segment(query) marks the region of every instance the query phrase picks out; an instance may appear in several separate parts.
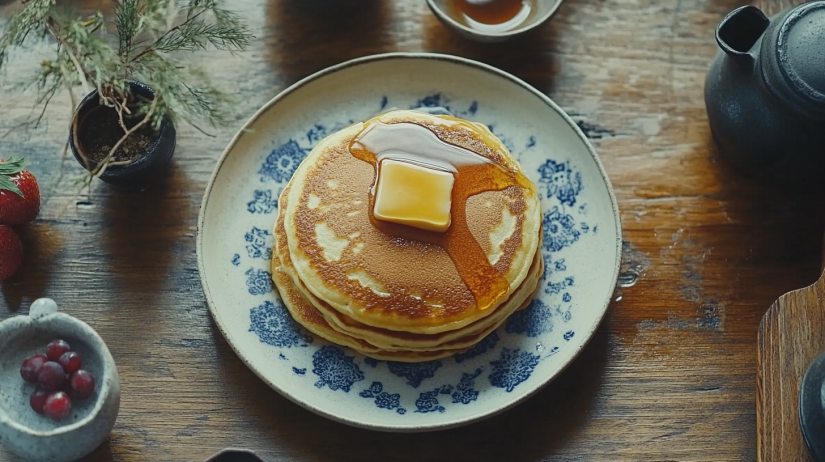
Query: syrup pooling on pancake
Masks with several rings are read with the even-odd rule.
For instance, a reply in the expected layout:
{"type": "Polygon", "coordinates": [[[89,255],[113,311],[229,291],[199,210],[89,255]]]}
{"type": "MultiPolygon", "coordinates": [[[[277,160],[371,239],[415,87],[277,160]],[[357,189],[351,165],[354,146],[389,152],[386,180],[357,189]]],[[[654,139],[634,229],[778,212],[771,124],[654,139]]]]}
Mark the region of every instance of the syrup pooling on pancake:
{"type": "MultiPolygon", "coordinates": [[[[475,298],[476,305],[482,309],[491,306],[509,290],[511,284],[490,260],[471,232],[468,224],[465,203],[473,196],[490,191],[506,191],[515,188],[534,189],[534,185],[517,166],[510,165],[502,159],[491,159],[465,148],[445,142],[432,129],[410,122],[387,124],[378,119],[366,123],[364,128],[349,145],[349,151],[356,158],[372,165],[375,171],[375,179],[370,191],[370,212],[372,225],[384,233],[398,238],[438,245],[445,250],[453,262],[461,278],[475,298]],[[452,173],[455,179],[452,191],[451,223],[446,232],[430,231],[376,219],[373,215],[375,198],[374,189],[380,175],[381,163],[385,158],[452,173]]],[[[489,136],[475,124],[444,116],[444,120],[448,122],[442,129],[451,130],[470,130],[483,140],[489,136]]]]}

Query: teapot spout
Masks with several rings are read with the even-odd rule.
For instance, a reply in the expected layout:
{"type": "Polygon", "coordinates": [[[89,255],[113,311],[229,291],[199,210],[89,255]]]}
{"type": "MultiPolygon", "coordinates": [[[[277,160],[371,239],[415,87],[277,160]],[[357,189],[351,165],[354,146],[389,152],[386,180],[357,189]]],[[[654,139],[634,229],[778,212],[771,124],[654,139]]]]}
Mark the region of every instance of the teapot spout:
{"type": "Polygon", "coordinates": [[[769,26],[770,21],[761,10],[753,6],[743,6],[729,13],[716,28],[716,39],[722,50],[735,60],[745,63],[752,63],[756,58],[757,51],[753,50],[754,46],[769,26]]]}

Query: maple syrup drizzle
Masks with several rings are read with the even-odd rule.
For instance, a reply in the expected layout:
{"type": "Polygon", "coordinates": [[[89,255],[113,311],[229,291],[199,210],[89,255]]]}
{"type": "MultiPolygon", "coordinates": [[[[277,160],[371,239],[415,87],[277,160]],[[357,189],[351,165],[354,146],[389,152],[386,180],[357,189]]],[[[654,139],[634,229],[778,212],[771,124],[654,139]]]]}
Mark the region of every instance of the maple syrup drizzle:
{"type": "Polygon", "coordinates": [[[516,27],[526,19],[534,8],[534,0],[449,0],[447,6],[453,16],[466,22],[470,27],[477,26],[481,27],[506,24],[511,27],[516,27]],[[513,24],[509,24],[512,20],[513,24]]]}
{"type": "MultiPolygon", "coordinates": [[[[370,190],[370,218],[373,225],[385,234],[406,240],[424,242],[440,246],[445,250],[454,263],[460,276],[476,300],[477,307],[489,307],[509,290],[509,284],[506,278],[491,265],[486,254],[469,229],[466,213],[466,200],[472,196],[486,191],[499,191],[514,186],[533,190],[534,186],[522,173],[464,148],[443,141],[431,130],[421,125],[407,122],[388,124],[378,121],[366,122],[364,129],[349,144],[349,151],[356,158],[372,165],[375,170],[375,179],[370,190]],[[373,215],[375,196],[374,192],[380,172],[381,162],[386,158],[452,172],[455,179],[451,196],[451,224],[446,232],[434,232],[401,224],[378,220],[373,215]]],[[[488,137],[471,123],[459,119],[442,117],[452,121],[452,130],[461,125],[484,138],[488,137]]]]}

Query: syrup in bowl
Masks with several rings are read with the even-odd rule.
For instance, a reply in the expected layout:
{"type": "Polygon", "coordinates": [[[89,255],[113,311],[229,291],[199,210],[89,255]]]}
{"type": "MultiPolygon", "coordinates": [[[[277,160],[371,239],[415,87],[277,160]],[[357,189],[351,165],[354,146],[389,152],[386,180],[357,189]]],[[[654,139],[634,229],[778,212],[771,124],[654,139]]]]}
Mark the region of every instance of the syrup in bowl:
{"type": "Polygon", "coordinates": [[[506,32],[515,29],[524,24],[534,15],[537,9],[536,0],[448,0],[446,4],[448,13],[456,20],[472,29],[488,33],[506,32]]]}

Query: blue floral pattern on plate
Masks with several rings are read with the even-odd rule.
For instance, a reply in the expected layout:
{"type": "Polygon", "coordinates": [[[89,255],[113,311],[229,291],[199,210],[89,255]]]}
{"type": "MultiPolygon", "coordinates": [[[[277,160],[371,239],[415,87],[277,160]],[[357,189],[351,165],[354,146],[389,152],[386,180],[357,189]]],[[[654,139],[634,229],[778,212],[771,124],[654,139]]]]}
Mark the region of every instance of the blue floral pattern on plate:
{"type": "Polygon", "coordinates": [[[552,159],[548,159],[538,170],[540,174],[540,182],[546,184],[546,198],[555,197],[563,204],[569,206],[575,205],[576,199],[582,188],[582,181],[580,172],[574,172],[567,162],[557,162],[552,159]]]}
{"type": "Polygon", "coordinates": [[[397,376],[402,377],[407,379],[406,383],[414,388],[416,388],[425,380],[434,376],[435,372],[443,365],[438,361],[427,361],[429,362],[414,363],[392,362],[387,363],[390,372],[397,376]]]}
{"type": "Polygon", "coordinates": [[[550,252],[557,252],[573,244],[578,241],[581,234],[572,216],[561,211],[558,207],[554,207],[551,211],[545,212],[543,222],[543,247],[550,252]]]}
{"type": "Polygon", "coordinates": [[[527,380],[533,372],[541,359],[542,358],[527,351],[515,350],[511,350],[507,348],[502,348],[500,359],[489,362],[493,367],[493,371],[489,377],[489,381],[493,386],[506,389],[507,392],[511,392],[521,383],[527,380]]]}
{"type": "Polygon", "coordinates": [[[537,337],[545,333],[552,331],[554,312],[541,299],[534,299],[526,309],[517,312],[510,316],[505,325],[505,332],[510,333],[523,334],[529,337],[537,337]]]}
{"type": "Polygon", "coordinates": [[[264,295],[273,291],[273,286],[270,273],[268,271],[254,268],[250,268],[244,273],[247,277],[246,283],[248,288],[248,292],[252,295],[264,295]]]}
{"type": "Polygon", "coordinates": [[[374,403],[378,408],[391,410],[395,409],[397,413],[402,415],[406,413],[406,409],[400,407],[400,393],[391,394],[383,391],[383,386],[381,382],[373,382],[370,388],[366,389],[358,394],[363,398],[374,398],[374,403]]]}
{"type": "Polygon", "coordinates": [[[309,150],[300,146],[293,140],[289,140],[284,144],[279,146],[272,150],[258,172],[263,183],[271,180],[279,183],[283,183],[289,180],[297,169],[299,165],[309,152],[309,150]]]}
{"type": "Polygon", "coordinates": [[[282,303],[278,302],[277,304],[267,300],[261,305],[252,309],[250,313],[251,324],[250,331],[258,335],[260,341],[269,345],[280,348],[290,348],[296,346],[305,346],[313,341],[312,337],[303,332],[295,323],[282,303]]]}
{"type": "Polygon", "coordinates": [[[348,393],[353,384],[365,379],[364,374],[354,362],[355,357],[346,355],[342,348],[326,345],[320,348],[312,357],[313,373],[317,375],[320,379],[315,383],[315,387],[322,388],[327,385],[331,390],[342,390],[348,393]]]}
{"type": "Polygon", "coordinates": [[[253,226],[252,230],[245,234],[244,238],[247,243],[246,248],[249,258],[261,258],[268,261],[272,258],[271,239],[272,235],[270,231],[262,229],[253,226]]]}
{"type": "Polygon", "coordinates": [[[586,195],[589,186],[578,159],[565,157],[555,150],[540,131],[513,130],[513,125],[495,118],[482,101],[458,97],[444,90],[402,98],[392,95],[380,95],[362,112],[329,113],[298,128],[276,132],[257,156],[252,178],[239,198],[239,207],[245,216],[245,229],[234,236],[236,246],[222,257],[228,272],[245,280],[249,314],[248,332],[271,360],[271,367],[281,367],[290,380],[300,382],[301,400],[322,399],[363,415],[373,412],[382,419],[396,419],[398,424],[423,425],[444,415],[463,416],[503,395],[518,394],[548,359],[579,341],[574,324],[578,312],[573,303],[583,289],[576,286],[570,250],[580,247],[582,241],[594,238],[599,223],[587,207],[596,200],[586,195]],[[361,120],[385,110],[400,107],[442,108],[458,116],[483,123],[500,138],[540,188],[543,214],[543,242],[541,250],[545,268],[536,297],[526,308],[513,314],[500,329],[488,335],[468,351],[437,361],[414,363],[375,360],[308,334],[293,322],[273,287],[268,262],[272,256],[272,225],[277,212],[279,195],[301,162],[322,139],[357,120],[361,120]]]}
{"type": "Polygon", "coordinates": [[[453,391],[453,387],[450,385],[445,385],[431,391],[421,393],[415,403],[417,409],[415,412],[420,413],[441,412],[442,414],[447,409],[439,403],[438,395],[441,394],[450,395],[453,391]]]}
{"type": "Polygon", "coordinates": [[[273,196],[272,190],[255,190],[254,193],[253,200],[247,203],[247,210],[254,215],[256,213],[261,214],[269,214],[278,208],[278,198],[273,196]]]}
{"type": "Polygon", "coordinates": [[[475,387],[474,379],[482,373],[482,369],[480,368],[471,374],[467,373],[462,373],[462,377],[452,394],[452,403],[470,404],[473,401],[477,400],[479,392],[473,388],[475,387]]]}

